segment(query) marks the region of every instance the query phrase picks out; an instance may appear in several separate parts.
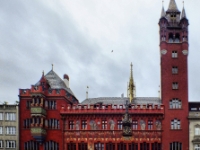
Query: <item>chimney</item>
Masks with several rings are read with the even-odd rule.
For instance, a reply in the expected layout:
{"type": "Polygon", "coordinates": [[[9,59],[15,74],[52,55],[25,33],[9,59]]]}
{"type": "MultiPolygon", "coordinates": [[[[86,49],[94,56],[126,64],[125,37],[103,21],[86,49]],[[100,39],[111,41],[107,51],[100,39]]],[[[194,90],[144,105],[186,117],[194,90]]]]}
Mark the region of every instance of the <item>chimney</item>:
{"type": "Polygon", "coordinates": [[[69,76],[66,74],[64,74],[63,79],[64,82],[67,87],[68,89],[69,87],[69,76]]]}

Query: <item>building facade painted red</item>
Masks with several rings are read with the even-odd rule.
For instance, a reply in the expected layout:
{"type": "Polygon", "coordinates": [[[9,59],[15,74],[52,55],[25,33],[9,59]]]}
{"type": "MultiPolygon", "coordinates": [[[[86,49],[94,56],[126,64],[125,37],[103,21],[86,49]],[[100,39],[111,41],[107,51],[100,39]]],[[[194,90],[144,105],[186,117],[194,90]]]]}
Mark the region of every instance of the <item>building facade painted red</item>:
{"type": "Polygon", "coordinates": [[[187,67],[188,45],[188,21],[186,17],[185,8],[180,12],[177,7],[175,0],[170,0],[167,12],[162,8],[161,17],[159,21],[160,33],[160,47],[161,69],[161,98],[157,97],[135,97],[135,86],[133,81],[132,68],[131,63],[131,72],[129,84],[129,92],[127,97],[112,97],[86,98],[83,102],[79,103],[75,96],[69,87],[69,79],[68,75],[64,75],[64,79],[62,79],[52,70],[45,75],[43,74],[40,80],[29,89],[20,89],[19,93],[20,103],[20,122],[20,150],[188,150],[189,148],[188,110],[188,72],[187,67]]]}
{"type": "Polygon", "coordinates": [[[162,103],[165,107],[165,117],[163,121],[163,139],[162,143],[164,149],[174,149],[176,146],[178,149],[182,149],[186,150],[189,149],[188,139],[189,131],[188,132],[189,127],[188,118],[187,120],[188,112],[188,69],[187,65],[188,61],[187,62],[188,54],[188,24],[189,26],[188,20],[186,17],[185,9],[183,7],[182,14],[178,9],[174,0],[171,0],[167,11],[162,10],[161,17],[159,22],[160,30],[160,41],[161,63],[161,95],[162,103]]]}
{"type": "Polygon", "coordinates": [[[62,120],[60,114],[60,109],[62,105],[71,104],[77,104],[78,101],[69,87],[69,77],[65,74],[63,81],[52,69],[50,72],[42,76],[38,83],[32,85],[30,89],[20,89],[19,92],[20,103],[19,104],[20,109],[19,112],[19,124],[20,150],[60,150],[64,149],[63,146],[63,133],[62,131],[63,127],[62,120]]]}

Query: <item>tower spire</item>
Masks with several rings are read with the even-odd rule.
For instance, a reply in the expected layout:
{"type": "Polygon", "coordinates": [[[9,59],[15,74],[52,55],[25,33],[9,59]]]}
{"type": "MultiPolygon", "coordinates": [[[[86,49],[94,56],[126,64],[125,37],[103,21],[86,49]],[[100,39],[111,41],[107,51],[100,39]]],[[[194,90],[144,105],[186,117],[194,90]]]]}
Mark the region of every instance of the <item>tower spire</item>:
{"type": "Polygon", "coordinates": [[[134,97],[134,93],[133,95],[134,91],[134,88],[133,75],[132,71],[133,72],[132,70],[132,66],[133,66],[131,62],[130,78],[129,83],[129,95],[130,103],[131,103],[134,97]]]}
{"type": "Polygon", "coordinates": [[[186,14],[184,6],[184,0],[183,2],[183,7],[181,15],[181,19],[186,18],[186,14]]]}
{"type": "Polygon", "coordinates": [[[164,6],[162,6],[161,16],[162,17],[160,18],[165,17],[166,13],[165,14],[164,6]]]}
{"type": "Polygon", "coordinates": [[[167,11],[174,12],[178,12],[176,11],[180,12],[179,11],[176,4],[175,0],[170,0],[169,6],[167,11]]]}

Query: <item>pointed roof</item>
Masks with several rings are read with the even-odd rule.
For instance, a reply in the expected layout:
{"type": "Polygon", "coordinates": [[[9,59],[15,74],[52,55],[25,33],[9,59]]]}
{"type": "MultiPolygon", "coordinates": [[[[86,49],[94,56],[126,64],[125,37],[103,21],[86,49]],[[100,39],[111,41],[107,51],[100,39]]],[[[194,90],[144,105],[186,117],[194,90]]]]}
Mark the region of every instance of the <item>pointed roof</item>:
{"type": "MultiPolygon", "coordinates": [[[[104,105],[111,104],[120,105],[124,105],[124,104],[128,99],[129,101],[129,97],[99,97],[95,98],[89,98],[82,101],[81,104],[87,105],[90,104],[97,104],[102,103],[104,105]]],[[[141,104],[139,105],[148,104],[158,105],[162,104],[162,102],[160,98],[158,97],[134,97],[132,102],[130,103],[133,104],[141,104]]]]}
{"type": "Polygon", "coordinates": [[[164,18],[166,14],[164,8],[165,7],[162,7],[161,15],[161,19],[163,16],[164,18]]]}
{"type": "Polygon", "coordinates": [[[175,0],[170,0],[169,6],[167,12],[180,12],[177,7],[175,0]]]}
{"type": "Polygon", "coordinates": [[[132,70],[132,66],[133,66],[131,62],[131,69],[130,74],[129,87],[129,94],[130,102],[132,102],[132,100],[134,97],[133,90],[134,92],[134,88],[133,75],[132,71],[133,72],[132,70]]]}
{"type": "MultiPolygon", "coordinates": [[[[44,77],[48,82],[49,85],[51,89],[64,89],[69,93],[74,96],[74,95],[70,88],[68,88],[62,79],[52,70],[48,72],[44,77]]],[[[34,85],[38,86],[40,85],[40,81],[39,81],[34,85]]]]}
{"type": "Polygon", "coordinates": [[[184,7],[183,8],[181,15],[181,19],[186,18],[186,13],[184,7]]]}

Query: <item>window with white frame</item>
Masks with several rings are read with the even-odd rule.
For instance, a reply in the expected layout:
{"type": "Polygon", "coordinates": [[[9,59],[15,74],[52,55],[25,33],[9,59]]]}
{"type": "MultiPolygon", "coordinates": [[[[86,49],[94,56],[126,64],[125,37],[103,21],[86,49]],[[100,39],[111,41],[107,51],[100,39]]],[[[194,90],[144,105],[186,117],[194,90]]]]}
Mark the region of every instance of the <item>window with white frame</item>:
{"type": "Polygon", "coordinates": [[[11,135],[15,135],[16,133],[16,127],[11,126],[7,126],[6,129],[6,134],[11,135]]]}
{"type": "Polygon", "coordinates": [[[194,149],[195,150],[200,150],[200,144],[195,144],[194,149]]]}
{"type": "Polygon", "coordinates": [[[200,126],[198,125],[196,125],[194,129],[195,130],[194,133],[196,135],[200,135],[200,126]]]}
{"type": "Polygon", "coordinates": [[[0,120],[1,120],[5,119],[3,117],[3,113],[1,111],[0,116],[0,120]]]}
{"type": "Polygon", "coordinates": [[[16,121],[16,113],[5,113],[5,114],[6,119],[4,120],[11,121],[16,121]]]}
{"type": "Polygon", "coordinates": [[[172,74],[178,74],[178,67],[177,66],[173,66],[172,69],[172,74]]]}
{"type": "Polygon", "coordinates": [[[178,82],[173,82],[172,85],[172,89],[176,90],[177,88],[178,90],[178,82]]]}
{"type": "Polygon", "coordinates": [[[174,98],[171,100],[170,101],[169,105],[170,109],[181,109],[182,105],[181,99],[180,101],[178,98],[174,98]]]}
{"type": "Polygon", "coordinates": [[[172,51],[172,58],[177,58],[178,56],[178,52],[176,51],[172,51]]]}
{"type": "Polygon", "coordinates": [[[176,119],[175,119],[171,121],[171,129],[180,129],[181,127],[181,125],[180,120],[176,119]]]}
{"type": "Polygon", "coordinates": [[[0,126],[0,134],[3,134],[3,128],[4,127],[0,126]]]}
{"type": "Polygon", "coordinates": [[[3,140],[0,140],[0,148],[3,148],[3,140]]]}
{"type": "Polygon", "coordinates": [[[12,140],[7,140],[6,143],[6,148],[16,148],[16,141],[12,140]]]}

